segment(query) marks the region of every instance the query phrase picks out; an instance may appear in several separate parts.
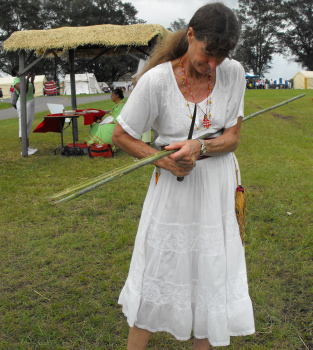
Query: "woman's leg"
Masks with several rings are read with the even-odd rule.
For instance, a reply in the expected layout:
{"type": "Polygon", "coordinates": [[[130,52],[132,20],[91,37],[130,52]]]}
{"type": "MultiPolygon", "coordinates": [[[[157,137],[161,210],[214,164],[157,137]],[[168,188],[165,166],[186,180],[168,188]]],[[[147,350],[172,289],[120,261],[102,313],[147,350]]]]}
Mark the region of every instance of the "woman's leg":
{"type": "Polygon", "coordinates": [[[127,350],[144,350],[150,339],[151,338],[153,333],[143,329],[137,328],[139,327],[134,326],[129,329],[129,333],[127,350]]]}
{"type": "Polygon", "coordinates": [[[194,338],[193,350],[208,350],[210,348],[210,344],[208,340],[209,339],[200,339],[194,338]]]}
{"type": "Polygon", "coordinates": [[[29,137],[31,130],[34,119],[35,111],[35,101],[34,99],[26,102],[27,114],[27,136],[29,139],[29,137]]]}

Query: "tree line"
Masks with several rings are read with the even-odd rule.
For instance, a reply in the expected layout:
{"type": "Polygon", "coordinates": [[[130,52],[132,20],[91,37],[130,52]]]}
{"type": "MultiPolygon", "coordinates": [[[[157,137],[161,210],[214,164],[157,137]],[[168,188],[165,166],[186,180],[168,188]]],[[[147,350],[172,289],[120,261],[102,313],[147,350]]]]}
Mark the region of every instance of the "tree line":
{"type": "MultiPolygon", "coordinates": [[[[57,28],[67,26],[87,26],[103,24],[128,25],[140,23],[144,23],[144,21],[136,17],[138,12],[132,4],[128,3],[124,3],[120,0],[18,0],[0,0],[0,43],[4,42],[15,31],[35,29],[39,30],[57,28]]],[[[138,62],[126,54],[118,56],[103,56],[98,59],[79,72],[80,73],[93,72],[99,82],[110,82],[117,81],[120,76],[137,69],[138,62]]],[[[65,75],[64,68],[55,59],[46,59],[39,62],[33,69],[35,74],[44,74],[48,80],[52,79],[57,82],[59,75],[65,75]]],[[[0,53],[0,64],[1,69],[4,73],[11,74],[11,70],[13,66],[18,65],[18,54],[15,52],[4,52],[1,44],[0,53]]],[[[84,61],[76,60],[77,65],[81,66],[84,61]]]]}
{"type": "Polygon", "coordinates": [[[271,68],[271,63],[274,54],[281,54],[300,65],[305,69],[309,70],[313,70],[313,39],[312,35],[313,27],[313,0],[238,0],[239,8],[237,12],[239,18],[242,26],[242,33],[240,41],[235,54],[235,58],[242,63],[245,69],[252,72],[257,75],[262,76],[271,68]]]}
{"type": "MultiPolygon", "coordinates": [[[[246,71],[251,71],[256,75],[263,76],[271,68],[271,64],[274,54],[281,54],[308,70],[313,70],[313,0],[238,0],[239,7],[236,11],[241,24],[242,31],[241,38],[233,57],[242,63],[246,71]]],[[[5,41],[14,31],[34,29],[47,29],[65,26],[87,26],[101,24],[110,24],[127,25],[145,22],[137,17],[138,12],[132,4],[118,0],[61,0],[0,0],[1,9],[0,16],[0,42],[5,41]]],[[[122,55],[113,57],[103,56],[87,67],[81,73],[93,71],[98,81],[113,82],[126,73],[135,71],[138,63],[130,56],[122,55]]],[[[35,73],[45,74],[48,78],[56,81],[58,76],[65,74],[63,67],[54,60],[48,59],[39,63],[35,68],[35,73]]],[[[3,72],[10,74],[12,67],[18,63],[18,55],[14,53],[6,53],[0,47],[0,64],[3,72]]],[[[175,31],[186,26],[185,20],[180,18],[171,24],[171,30],[175,31]]]]}
{"type": "MultiPolygon", "coordinates": [[[[245,70],[261,77],[269,71],[274,54],[281,54],[291,61],[296,62],[305,69],[313,71],[313,0],[238,0],[239,9],[235,10],[241,24],[241,36],[235,52],[233,54],[233,58],[237,59],[244,66],[245,70]]],[[[180,18],[171,23],[171,28],[175,31],[185,28],[188,25],[184,19],[180,18]]]]}

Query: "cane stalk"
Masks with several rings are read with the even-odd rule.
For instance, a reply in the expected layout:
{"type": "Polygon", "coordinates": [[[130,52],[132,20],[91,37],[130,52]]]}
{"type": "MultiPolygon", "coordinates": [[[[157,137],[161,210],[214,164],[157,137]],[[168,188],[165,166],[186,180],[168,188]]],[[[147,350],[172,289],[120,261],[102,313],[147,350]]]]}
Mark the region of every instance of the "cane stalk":
{"type": "Polygon", "coordinates": [[[95,189],[106,184],[107,183],[112,181],[127,174],[144,166],[178,151],[178,150],[161,151],[154,154],[148,157],[143,158],[134,164],[123,167],[110,172],[101,176],[100,175],[101,181],[98,177],[92,180],[87,182],[88,184],[92,183],[88,188],[85,183],[73,187],[76,189],[71,188],[64,191],[50,198],[56,198],[66,193],[72,192],[78,188],[80,188],[87,187],[85,188],[82,190],[55,202],[54,205],[63,202],[67,202],[95,189]]]}
{"type": "MultiPolygon", "coordinates": [[[[144,166],[152,163],[157,160],[161,159],[179,150],[169,150],[171,151],[164,150],[156,153],[150,156],[146,157],[131,165],[127,165],[104,174],[98,176],[83,183],[73,186],[50,197],[50,199],[56,199],[63,196],[73,192],[79,191],[53,203],[56,204],[69,201],[78,197],[110,182],[127,174],[144,166]]],[[[305,96],[305,94],[302,94],[267,108],[254,113],[243,118],[243,122],[252,118],[256,116],[279,107],[283,105],[305,96]]],[[[208,133],[196,138],[199,139],[204,139],[209,137],[213,135],[212,133],[208,133]]]]}
{"type": "Polygon", "coordinates": [[[124,166],[119,168],[96,177],[88,180],[82,183],[68,188],[60,192],[49,197],[51,199],[55,199],[61,197],[70,193],[81,189],[85,187],[106,179],[112,176],[116,175],[116,172],[122,172],[128,169],[130,165],[126,165],[124,166]]]}
{"type": "Polygon", "coordinates": [[[254,113],[243,118],[243,122],[252,118],[258,115],[262,114],[266,112],[274,109],[291,102],[297,99],[301,98],[305,96],[305,94],[302,94],[287,100],[280,103],[264,109],[260,111],[254,113]]]}

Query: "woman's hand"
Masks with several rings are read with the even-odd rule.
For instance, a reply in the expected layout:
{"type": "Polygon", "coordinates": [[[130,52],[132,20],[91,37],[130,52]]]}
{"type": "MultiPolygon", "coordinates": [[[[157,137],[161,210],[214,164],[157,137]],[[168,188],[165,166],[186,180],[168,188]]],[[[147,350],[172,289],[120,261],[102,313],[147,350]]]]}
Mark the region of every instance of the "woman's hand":
{"type": "MultiPolygon", "coordinates": [[[[178,149],[178,152],[153,162],[154,165],[169,171],[176,176],[181,177],[186,176],[191,172],[195,165],[195,161],[200,152],[200,142],[195,140],[191,140],[174,143],[164,148],[169,149],[178,149]]],[[[149,156],[158,152],[157,150],[149,146],[142,141],[133,138],[124,130],[118,122],[117,122],[113,132],[112,139],[113,143],[119,148],[124,150],[135,157],[140,159],[149,156]]]]}
{"type": "Polygon", "coordinates": [[[190,173],[196,165],[196,160],[200,154],[201,145],[199,141],[195,140],[188,140],[184,141],[173,143],[165,147],[166,150],[171,150],[178,149],[178,151],[165,158],[164,159],[164,168],[168,170],[173,174],[180,177],[186,176],[190,174],[190,173]]]}
{"type": "Polygon", "coordinates": [[[180,150],[170,155],[169,157],[180,165],[182,166],[186,165],[187,166],[194,165],[195,160],[199,157],[200,154],[201,144],[198,140],[185,140],[187,141],[182,141],[170,144],[171,145],[165,146],[166,151],[167,150],[179,149],[180,150]]]}
{"type": "Polygon", "coordinates": [[[187,166],[180,166],[168,156],[169,157],[165,157],[154,163],[156,165],[164,169],[169,171],[174,175],[177,177],[184,177],[190,174],[190,173],[193,169],[195,165],[187,166]]]}

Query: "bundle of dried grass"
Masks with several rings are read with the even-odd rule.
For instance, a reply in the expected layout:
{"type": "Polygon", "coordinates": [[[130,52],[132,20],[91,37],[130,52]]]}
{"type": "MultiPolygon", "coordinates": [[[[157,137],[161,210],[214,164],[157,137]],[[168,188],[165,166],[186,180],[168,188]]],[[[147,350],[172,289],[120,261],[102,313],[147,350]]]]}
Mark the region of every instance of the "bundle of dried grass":
{"type": "Polygon", "coordinates": [[[120,47],[128,48],[135,47],[148,47],[151,40],[156,37],[158,41],[171,32],[159,24],[114,25],[106,24],[104,25],[98,25],[82,27],[63,27],[54,29],[18,31],[13,33],[3,44],[3,48],[7,51],[28,50],[35,50],[37,55],[41,55],[50,50],[64,51],[70,49],[83,49],[88,50],[96,49],[100,47],[105,47],[112,48],[113,51],[120,47]]]}

